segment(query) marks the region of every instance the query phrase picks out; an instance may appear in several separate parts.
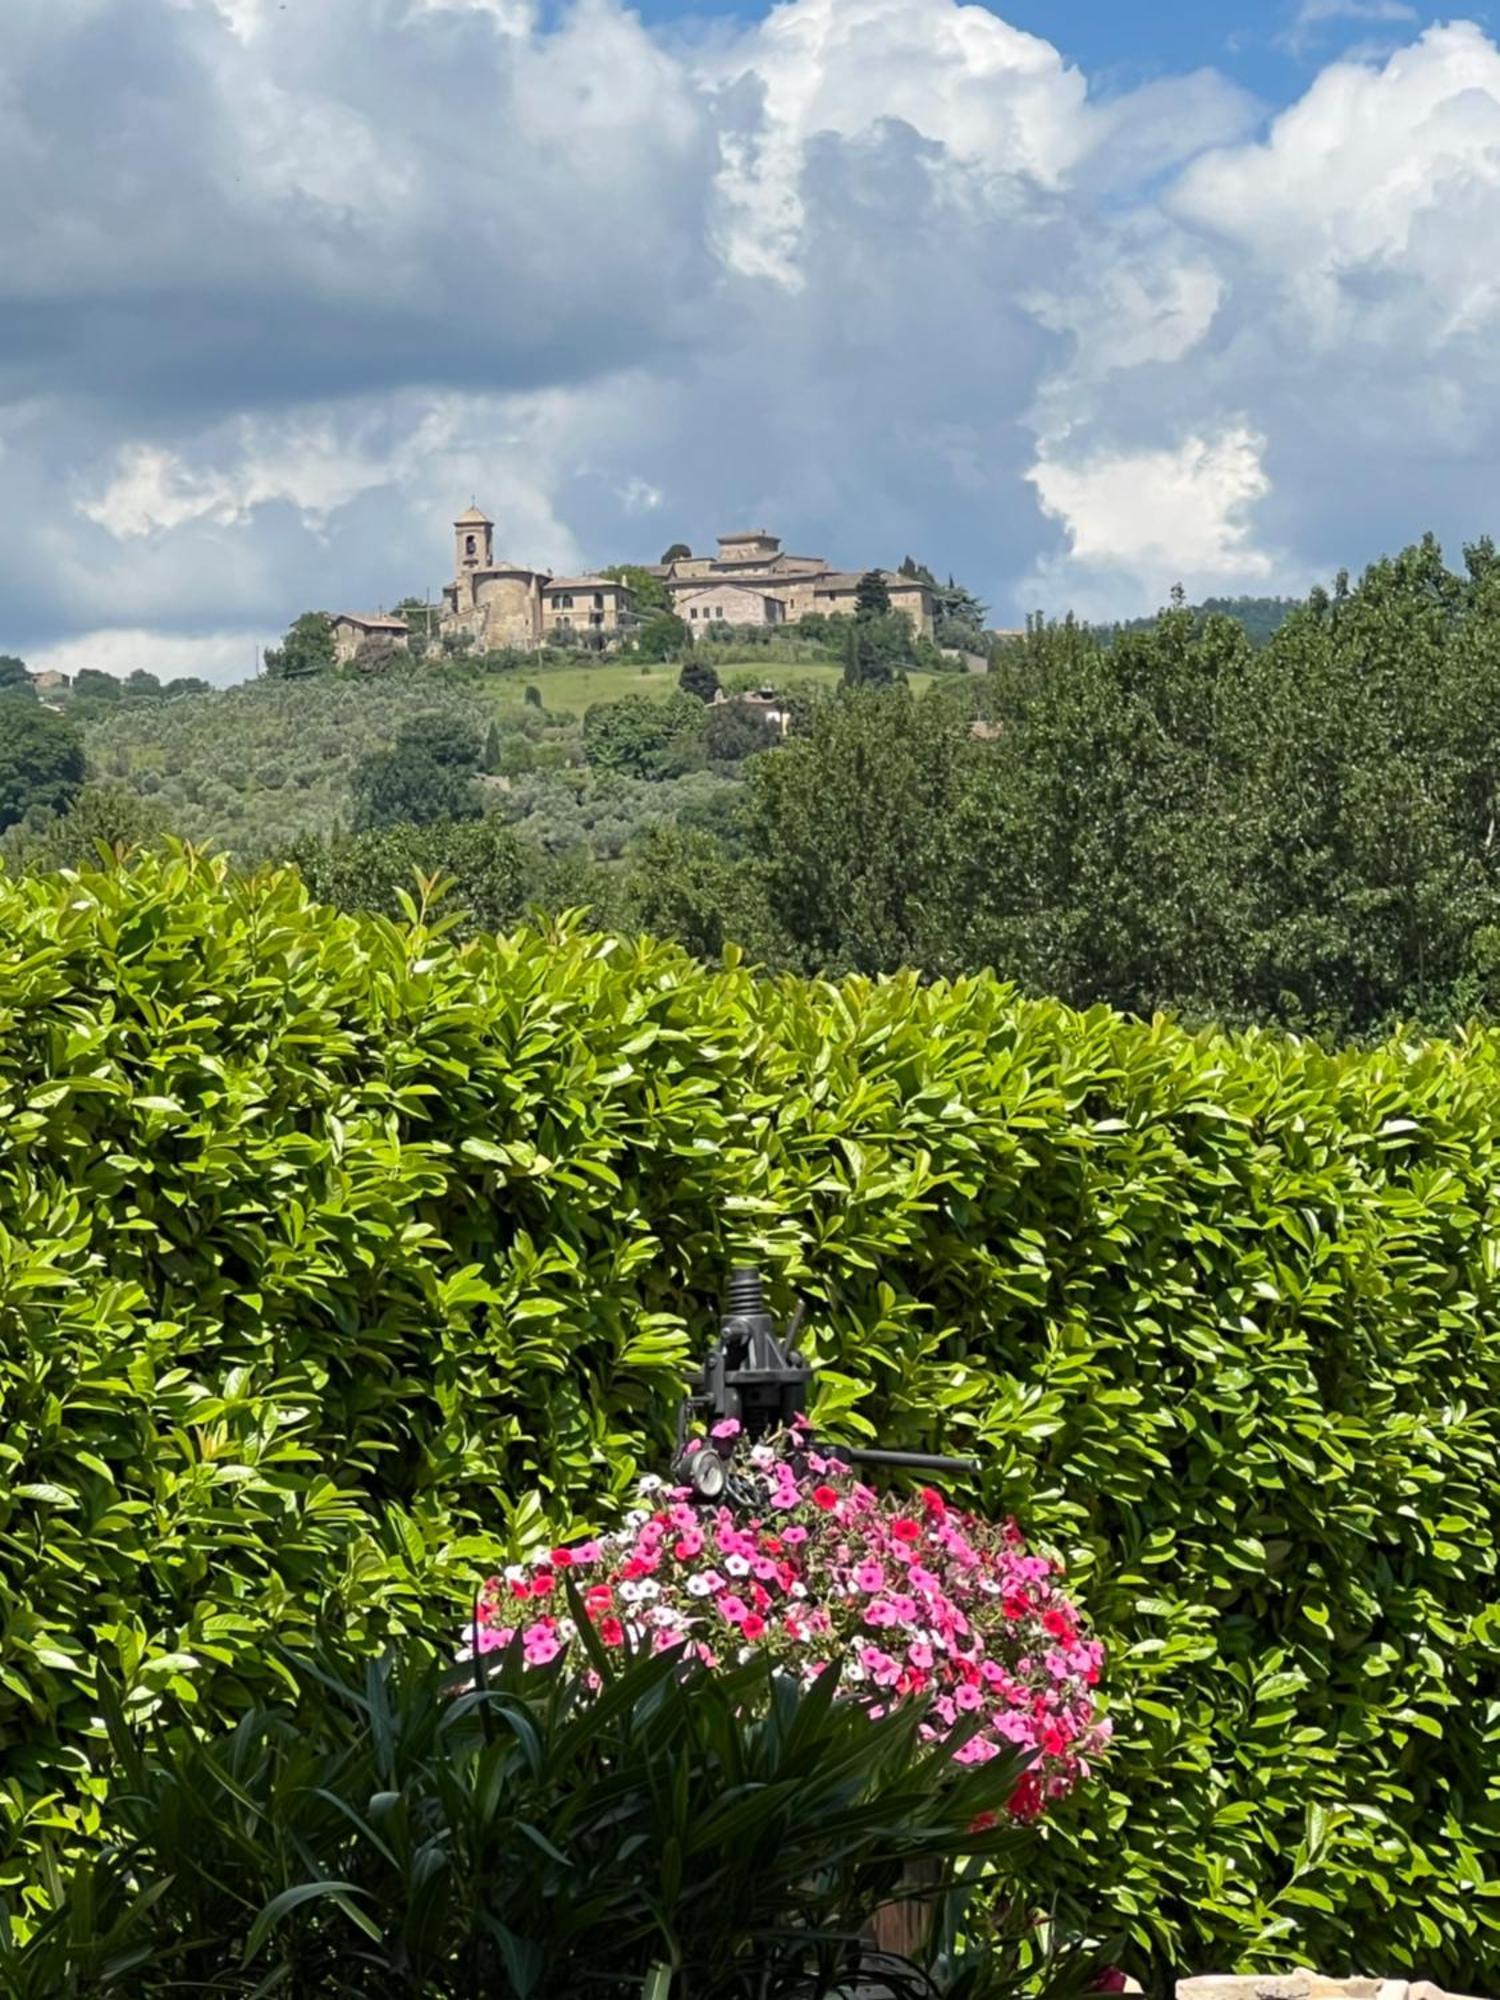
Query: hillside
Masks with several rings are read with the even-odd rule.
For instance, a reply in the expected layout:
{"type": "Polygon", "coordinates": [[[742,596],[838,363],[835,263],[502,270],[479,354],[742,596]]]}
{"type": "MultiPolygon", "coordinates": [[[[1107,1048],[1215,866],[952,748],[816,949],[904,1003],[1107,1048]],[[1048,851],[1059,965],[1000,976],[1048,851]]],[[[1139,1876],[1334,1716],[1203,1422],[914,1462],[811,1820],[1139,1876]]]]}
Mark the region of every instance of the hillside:
{"type": "MultiPolygon", "coordinates": [[[[1240,596],[1231,598],[1210,597],[1190,607],[1198,624],[1213,616],[1229,617],[1241,625],[1252,645],[1258,648],[1269,642],[1301,600],[1279,597],[1240,596]]],[[[1154,615],[1121,622],[1113,629],[1130,632],[1150,630],[1157,622],[1154,615]]]]}
{"type": "Polygon", "coordinates": [[[87,722],[84,737],[92,776],[123,781],[160,805],[173,829],[196,843],[212,843],[253,859],[305,835],[327,832],[348,816],[351,774],[362,756],[391,746],[403,725],[423,714],[443,714],[484,732],[492,718],[503,718],[503,726],[547,734],[535,710],[528,720],[518,687],[503,705],[440,674],[358,682],[330,676],[295,682],[263,680],[165,703],[138,706],[87,722]]]}
{"type": "MultiPolygon", "coordinates": [[[[294,681],[263,679],[234,687],[89,713],[82,727],[91,781],[123,785],[152,803],[171,832],[251,862],[351,824],[353,774],[363,758],[388,749],[418,717],[441,716],[459,723],[498,753],[486,805],[544,851],[616,859],[640,829],[711,812],[736,783],[724,769],[689,770],[652,781],[587,768],[579,725],[588,708],[639,695],[659,700],[676,693],[678,664],[620,662],[531,667],[528,675],[485,675],[461,668],[420,668],[363,679],[328,674],[294,681]],[[545,709],[524,699],[529,687],[543,698],[545,709]]],[[[839,673],[830,666],[799,665],[783,686],[831,687],[839,673]]],[[[760,679],[742,663],[728,662],[725,680],[760,679]]]]}

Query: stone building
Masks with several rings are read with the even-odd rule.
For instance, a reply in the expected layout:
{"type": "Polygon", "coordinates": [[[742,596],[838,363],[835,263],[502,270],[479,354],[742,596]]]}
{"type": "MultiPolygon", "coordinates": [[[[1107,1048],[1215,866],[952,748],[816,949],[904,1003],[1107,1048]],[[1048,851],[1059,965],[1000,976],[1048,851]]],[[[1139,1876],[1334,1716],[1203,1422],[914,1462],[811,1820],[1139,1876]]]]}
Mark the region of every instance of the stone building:
{"type": "Polygon", "coordinates": [[[615,580],[595,575],[556,578],[546,571],[494,558],[494,523],[475,505],[455,521],[455,580],[444,588],[440,630],[444,638],[468,637],[479,650],[535,650],[567,633],[598,646],[610,643],[630,620],[631,604],[629,588],[615,580]]]}
{"type": "Polygon", "coordinates": [[[410,630],[404,619],[382,613],[368,614],[341,612],[331,618],[335,661],[342,665],[352,661],[362,645],[368,640],[383,640],[397,650],[408,651],[410,646],[410,630]]]}
{"type": "Polygon", "coordinates": [[[785,620],[785,606],[780,598],[750,584],[726,581],[686,588],[674,594],[673,605],[676,615],[692,628],[714,622],[743,626],[777,625],[785,620]]]}
{"type": "MultiPolygon", "coordinates": [[[[763,530],[719,535],[716,556],[684,556],[651,569],[666,585],[676,612],[693,630],[714,619],[743,625],[794,622],[810,614],[853,614],[862,572],[835,570],[822,557],[796,555],[782,550],[779,538],[763,530]]],[[[893,610],[907,614],[916,632],[931,639],[936,622],[932,590],[920,580],[881,570],[893,610]]]]}

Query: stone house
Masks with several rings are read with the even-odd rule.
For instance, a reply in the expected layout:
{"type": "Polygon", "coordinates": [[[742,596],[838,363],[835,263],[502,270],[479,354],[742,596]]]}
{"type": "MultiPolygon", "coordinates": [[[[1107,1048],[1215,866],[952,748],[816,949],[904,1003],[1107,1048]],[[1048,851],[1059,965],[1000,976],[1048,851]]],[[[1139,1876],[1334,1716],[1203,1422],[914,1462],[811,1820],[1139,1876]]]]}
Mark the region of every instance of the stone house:
{"type": "Polygon", "coordinates": [[[570,630],[584,637],[604,635],[606,639],[618,634],[628,619],[630,596],[629,588],[616,580],[592,575],[570,578],[552,578],[542,586],[543,636],[550,638],[558,632],[570,630]]]}
{"type": "Polygon", "coordinates": [[[631,600],[628,587],[615,580],[595,575],[556,578],[548,572],[494,557],[494,523],[475,505],[455,520],[455,580],[444,588],[440,630],[445,638],[468,637],[480,650],[536,650],[564,632],[607,645],[630,622],[631,600]]]}
{"type": "Polygon", "coordinates": [[[331,618],[335,661],[341,665],[351,662],[361,647],[368,640],[377,639],[389,642],[396,650],[410,651],[410,631],[405,619],[380,613],[372,614],[341,612],[331,618]]]}
{"type": "Polygon", "coordinates": [[[711,623],[745,626],[769,626],[782,623],[786,615],[782,599],[752,585],[728,580],[686,589],[674,596],[673,607],[675,614],[687,624],[694,639],[711,623]]]}
{"type": "MultiPolygon", "coordinates": [[[[858,585],[864,572],[833,569],[823,557],[798,555],[782,550],[779,538],[763,530],[719,535],[716,556],[686,556],[651,568],[666,584],[674,609],[690,626],[702,623],[703,592],[733,587],[746,595],[736,599],[708,600],[712,616],[722,600],[725,618],[738,623],[794,622],[810,614],[852,614],[856,606],[858,585]],[[781,607],[774,619],[764,614],[741,616],[728,609],[731,602],[748,607],[752,598],[772,599],[781,607]],[[688,615],[695,605],[700,609],[698,621],[688,615]]],[[[895,572],[882,571],[893,610],[906,613],[918,635],[933,637],[936,607],[928,585],[895,572]]]]}

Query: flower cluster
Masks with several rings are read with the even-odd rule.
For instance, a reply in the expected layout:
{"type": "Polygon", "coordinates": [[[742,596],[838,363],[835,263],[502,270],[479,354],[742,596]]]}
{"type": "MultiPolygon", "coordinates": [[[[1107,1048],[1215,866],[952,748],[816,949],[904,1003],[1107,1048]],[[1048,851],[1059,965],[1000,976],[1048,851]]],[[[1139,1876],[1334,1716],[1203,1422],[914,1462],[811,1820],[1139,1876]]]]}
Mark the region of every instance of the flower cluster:
{"type": "Polygon", "coordinates": [[[790,1439],[760,1444],[747,1455],[753,1508],[705,1507],[657,1479],[642,1482],[642,1507],[627,1516],[623,1531],[513,1567],[484,1586],[475,1612],[479,1650],[507,1647],[519,1636],[527,1665],[546,1666],[564,1651],[575,1634],[563,1573],[576,1579],[578,1601],[606,1647],[683,1647],[709,1665],[763,1648],[808,1682],[838,1658],[842,1688],[880,1714],[892,1702],[915,1698],[927,1703],[923,1729],[929,1740],[956,1738],[955,1758],[974,1763],[1016,1749],[1028,1760],[1010,1809],[1028,1819],[1073,1787],[1108,1737],[1108,1724],[1095,1710],[1103,1648],[1083,1631],[1053,1562],[1028,1551],[1013,1521],[998,1528],[950,1507],[935,1490],[912,1502],[877,1495],[842,1463],[790,1439]]]}

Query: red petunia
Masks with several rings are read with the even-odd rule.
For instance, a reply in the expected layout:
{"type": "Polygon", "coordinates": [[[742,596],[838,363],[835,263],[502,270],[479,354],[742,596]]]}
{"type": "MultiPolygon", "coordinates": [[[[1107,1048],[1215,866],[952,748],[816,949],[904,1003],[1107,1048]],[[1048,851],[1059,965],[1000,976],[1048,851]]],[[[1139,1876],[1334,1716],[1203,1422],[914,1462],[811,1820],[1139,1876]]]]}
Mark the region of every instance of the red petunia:
{"type": "Polygon", "coordinates": [[[839,1496],[834,1488],[826,1484],[821,1484],[813,1489],[811,1497],[815,1505],[822,1511],[832,1511],[837,1507],[839,1496]]]}
{"type": "Polygon", "coordinates": [[[572,1566],[573,1560],[572,1554],[568,1549],[559,1547],[552,1550],[550,1554],[550,1561],[555,1567],[565,1569],[572,1566]]]}
{"type": "Polygon", "coordinates": [[[763,1636],[766,1629],[764,1618],[752,1612],[741,1621],[740,1630],[745,1639],[752,1641],[757,1640],[763,1636]]]}
{"type": "Polygon", "coordinates": [[[922,1531],[919,1523],[907,1517],[899,1517],[891,1523],[891,1534],[895,1540],[908,1544],[914,1543],[920,1539],[922,1531]]]}
{"type": "Polygon", "coordinates": [[[622,1644],[624,1639],[624,1628],[618,1618],[611,1616],[601,1620],[598,1628],[600,1636],[605,1644],[612,1647],[622,1644]]]}
{"type": "Polygon", "coordinates": [[[939,1520],[947,1515],[947,1504],[942,1495],[932,1488],[923,1488],[921,1495],[921,1502],[926,1512],[939,1520]]]}
{"type": "Polygon", "coordinates": [[[1034,1773],[1028,1771],[1020,1779],[1009,1801],[1009,1810],[1015,1818],[1025,1821],[1037,1818],[1042,1810],[1043,1800],[1040,1781],[1034,1773]]]}

